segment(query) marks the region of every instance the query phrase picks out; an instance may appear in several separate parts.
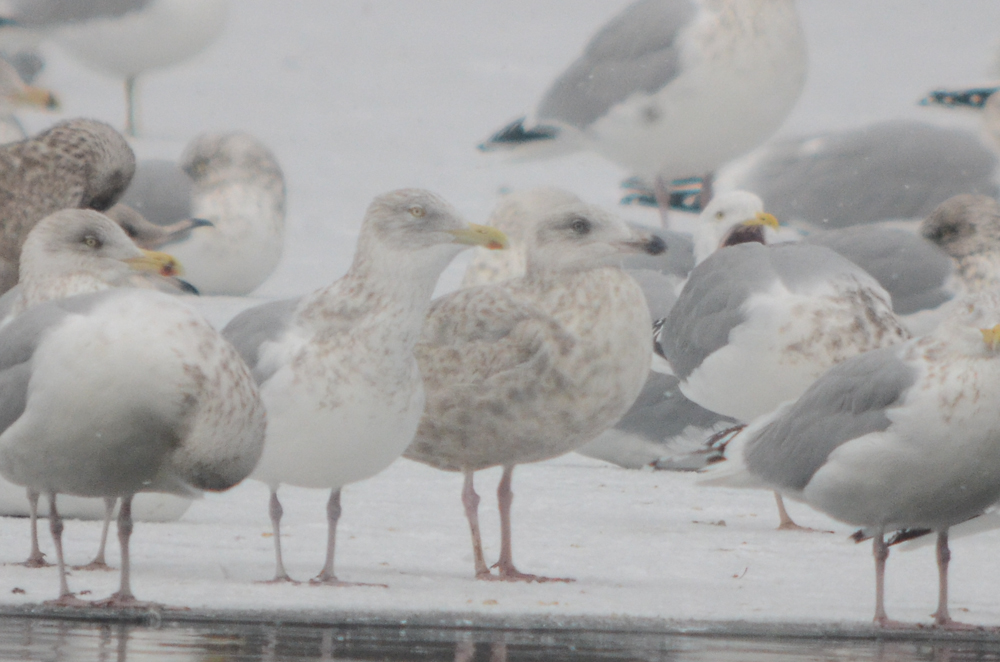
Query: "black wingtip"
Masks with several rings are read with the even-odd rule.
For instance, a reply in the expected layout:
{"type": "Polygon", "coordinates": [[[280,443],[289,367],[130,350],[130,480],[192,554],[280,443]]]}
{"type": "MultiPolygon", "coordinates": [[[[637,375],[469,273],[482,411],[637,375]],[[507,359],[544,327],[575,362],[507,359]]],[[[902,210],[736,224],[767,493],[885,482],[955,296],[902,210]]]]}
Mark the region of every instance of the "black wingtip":
{"type": "Polygon", "coordinates": [[[555,139],[559,131],[554,127],[541,125],[528,129],[524,123],[527,118],[523,117],[512,122],[497,132],[485,142],[477,146],[480,151],[492,151],[496,149],[510,147],[522,144],[555,139]]]}
{"type": "Polygon", "coordinates": [[[661,254],[667,250],[667,245],[663,238],[654,234],[645,245],[645,252],[651,255],[657,255],[661,254]]]}
{"type": "Polygon", "coordinates": [[[935,105],[953,108],[957,107],[982,108],[986,102],[1000,87],[978,87],[959,91],[947,90],[935,90],[919,101],[920,105],[935,105]]]}

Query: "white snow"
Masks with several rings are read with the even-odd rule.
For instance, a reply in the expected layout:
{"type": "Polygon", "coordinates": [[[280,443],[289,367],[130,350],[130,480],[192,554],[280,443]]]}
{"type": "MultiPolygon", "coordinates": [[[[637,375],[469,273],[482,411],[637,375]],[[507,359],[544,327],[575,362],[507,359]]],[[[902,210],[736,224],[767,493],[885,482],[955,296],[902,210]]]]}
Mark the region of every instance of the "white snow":
{"type": "MultiPolygon", "coordinates": [[[[578,579],[570,584],[512,585],[474,581],[469,536],[460,501],[461,477],[401,460],[373,480],[347,487],[337,549],[337,573],[344,580],[386,583],[389,589],[260,585],[274,573],[266,487],[253,481],[195,503],[178,523],[137,523],[133,540],[133,587],[138,598],[191,607],[551,614],[804,622],[870,622],[874,604],[871,548],[846,541],[851,529],[792,503],[795,520],[836,534],[777,532],[771,494],[695,487],[690,475],[628,471],[576,456],[519,468],[514,475],[514,556],[521,570],[578,579]]],[[[628,0],[492,0],[474,3],[299,0],[295,2],[233,1],[228,26],[217,43],[185,65],[146,76],[140,91],[143,138],[134,145],[140,156],[174,156],[200,131],[245,129],[271,146],[282,164],[289,186],[288,239],[282,264],[253,300],[302,294],[330,282],[347,270],[363,211],[372,197],[393,188],[419,186],[439,192],[474,221],[484,221],[503,187],[563,186],[592,202],[616,208],[623,171],[591,154],[576,154],[545,162],[517,163],[480,154],[473,147],[501,125],[531,109],[554,75],[574,59],[591,33],[628,0]]],[[[972,114],[928,110],[915,104],[930,88],[990,79],[1000,7],[996,0],[801,0],[812,65],[805,94],[783,130],[784,136],[898,117],[977,127],[972,114]]],[[[64,117],[93,116],[121,126],[124,113],[120,82],[94,73],[53,47],[47,47],[47,68],[39,82],[61,94],[62,113],[24,117],[32,132],[64,117]]],[[[1000,626],[1000,574],[992,572],[1000,531],[952,541],[951,606],[956,619],[1000,626]]],[[[307,580],[323,565],[326,492],[282,487],[286,563],[292,576],[307,580]]],[[[937,588],[932,546],[890,556],[886,608],[897,619],[929,623],[937,588]]],[[[57,572],[6,565],[0,577],[0,604],[34,603],[57,596],[57,572]]],[[[498,470],[477,477],[487,558],[498,555],[495,488],[498,470]]],[[[70,521],[64,538],[70,563],[85,563],[94,554],[100,523],[70,521]]],[[[28,553],[27,520],[0,518],[0,563],[21,561],[28,553]]],[[[117,586],[117,573],[77,572],[70,577],[71,588],[104,598],[117,586]]],[[[243,305],[233,298],[207,305],[214,323],[222,323],[243,305]]],[[[441,290],[457,287],[465,262],[459,259],[442,279],[441,290]]],[[[631,218],[656,223],[652,210],[620,209],[631,218]]],[[[42,547],[53,558],[51,540],[43,532],[42,547]]]]}

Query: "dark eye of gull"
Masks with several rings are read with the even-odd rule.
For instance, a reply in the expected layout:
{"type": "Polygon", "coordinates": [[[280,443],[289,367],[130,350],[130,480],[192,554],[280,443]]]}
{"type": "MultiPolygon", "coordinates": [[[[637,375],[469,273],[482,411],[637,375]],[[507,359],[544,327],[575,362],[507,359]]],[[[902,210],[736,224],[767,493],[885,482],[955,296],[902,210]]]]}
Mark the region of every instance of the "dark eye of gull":
{"type": "Polygon", "coordinates": [[[577,235],[584,235],[590,232],[591,228],[591,223],[586,219],[578,217],[571,221],[570,227],[577,235]]]}

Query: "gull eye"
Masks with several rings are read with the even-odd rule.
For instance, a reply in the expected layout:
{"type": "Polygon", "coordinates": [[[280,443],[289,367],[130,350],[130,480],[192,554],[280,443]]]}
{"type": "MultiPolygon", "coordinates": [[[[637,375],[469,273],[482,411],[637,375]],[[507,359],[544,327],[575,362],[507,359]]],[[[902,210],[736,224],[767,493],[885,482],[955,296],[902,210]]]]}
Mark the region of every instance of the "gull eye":
{"type": "Polygon", "coordinates": [[[421,218],[426,215],[426,211],[423,207],[418,205],[414,205],[408,210],[411,215],[416,218],[421,218]]]}
{"type": "Polygon", "coordinates": [[[725,212],[720,210],[715,213],[715,218],[719,220],[723,219],[725,216],[725,212]]]}
{"type": "Polygon", "coordinates": [[[591,226],[590,222],[586,219],[577,217],[570,222],[570,227],[576,234],[583,235],[589,233],[591,226]]]}
{"type": "Polygon", "coordinates": [[[100,239],[93,235],[86,235],[83,239],[83,243],[90,248],[99,248],[103,245],[100,239]]]}

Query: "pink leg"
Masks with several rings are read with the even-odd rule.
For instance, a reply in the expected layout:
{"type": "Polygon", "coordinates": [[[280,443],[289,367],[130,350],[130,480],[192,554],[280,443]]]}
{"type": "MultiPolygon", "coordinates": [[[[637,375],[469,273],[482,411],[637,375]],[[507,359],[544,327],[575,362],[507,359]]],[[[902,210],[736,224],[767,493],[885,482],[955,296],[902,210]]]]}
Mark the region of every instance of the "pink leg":
{"type": "Polygon", "coordinates": [[[774,491],[774,494],[780,520],[778,530],[793,530],[809,532],[833,533],[833,531],[813,529],[809,527],[804,527],[794,522],[789,515],[784,504],[783,498],[780,493],[774,491]]]}
{"type": "Polygon", "coordinates": [[[273,579],[262,583],[279,583],[283,582],[294,583],[298,583],[291,579],[287,573],[284,566],[281,548],[280,529],[280,523],[283,513],[283,509],[277,495],[277,486],[271,488],[269,506],[269,514],[272,525],[272,533],[274,542],[276,565],[276,571],[273,579]]]}
{"type": "Polygon", "coordinates": [[[89,564],[81,566],[74,566],[74,570],[112,570],[106,563],[105,557],[106,545],[115,504],[117,500],[115,497],[109,497],[104,499],[105,503],[105,515],[99,548],[96,556],[89,564]]]}
{"type": "Polygon", "coordinates": [[[571,582],[576,580],[569,578],[552,578],[523,573],[517,570],[512,559],[511,507],[513,499],[513,494],[511,488],[512,474],[514,466],[506,466],[497,490],[501,524],[501,554],[496,566],[499,572],[499,579],[507,581],[528,581],[545,582],[552,581],[571,582]]]}
{"type": "Polygon", "coordinates": [[[62,541],[63,523],[57,509],[55,493],[49,493],[50,507],[49,525],[56,551],[60,580],[60,597],[53,601],[47,601],[46,604],[62,606],[84,606],[90,604],[77,598],[70,592],[66,578],[66,569],[64,559],[62,541]]]}
{"type": "Polygon", "coordinates": [[[462,501],[471,532],[475,566],[475,574],[477,578],[488,579],[491,575],[490,571],[485,562],[482,545],[478,516],[478,509],[480,498],[474,488],[474,471],[466,471],[464,475],[464,483],[462,495],[462,501]]]}
{"type": "Polygon", "coordinates": [[[938,533],[936,552],[939,575],[939,597],[937,611],[932,615],[936,625],[946,629],[957,629],[961,630],[978,629],[976,626],[958,622],[951,619],[948,608],[948,568],[951,556],[948,544],[948,530],[946,529],[938,533]]]}
{"type": "Polygon", "coordinates": [[[40,550],[38,534],[37,518],[38,510],[39,492],[28,488],[27,491],[27,498],[29,503],[30,521],[31,550],[28,558],[24,563],[25,566],[33,568],[46,567],[52,565],[44,560],[45,555],[40,550]]]}
{"type": "Polygon", "coordinates": [[[328,531],[328,542],[325,563],[323,568],[319,575],[310,580],[310,584],[317,585],[342,586],[375,586],[389,588],[385,585],[345,582],[338,580],[334,573],[334,557],[336,542],[336,529],[342,512],[341,503],[341,488],[334,488],[331,492],[327,507],[328,531]]]}
{"type": "Polygon", "coordinates": [[[895,628],[908,627],[906,624],[889,619],[884,608],[884,590],[886,561],[889,555],[889,549],[884,539],[883,531],[879,530],[873,538],[873,553],[875,560],[876,598],[876,607],[874,621],[878,626],[885,628],[895,628]]]}
{"type": "Polygon", "coordinates": [[[117,522],[118,535],[120,546],[121,566],[119,591],[113,594],[109,599],[92,603],[97,607],[126,608],[145,608],[159,605],[149,602],[144,602],[136,600],[132,592],[130,582],[130,540],[133,529],[133,522],[131,512],[133,494],[128,494],[121,497],[121,502],[117,522]]]}

